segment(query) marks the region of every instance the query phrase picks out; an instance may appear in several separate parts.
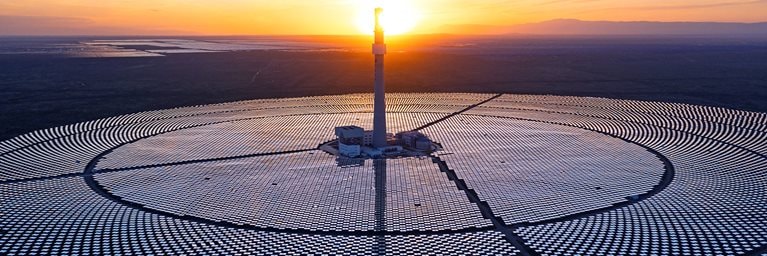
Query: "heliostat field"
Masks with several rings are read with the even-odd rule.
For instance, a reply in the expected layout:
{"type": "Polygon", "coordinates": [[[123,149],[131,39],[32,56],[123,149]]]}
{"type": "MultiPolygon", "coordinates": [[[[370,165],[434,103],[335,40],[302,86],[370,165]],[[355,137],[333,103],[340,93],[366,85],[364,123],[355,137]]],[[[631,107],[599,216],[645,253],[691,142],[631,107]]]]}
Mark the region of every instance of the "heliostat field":
{"type": "Polygon", "coordinates": [[[246,101],[138,113],[38,131],[0,143],[0,254],[253,254],[402,255],[711,255],[762,254],[767,252],[767,114],[680,104],[564,96],[457,94],[386,94],[389,132],[416,130],[426,134],[443,149],[422,157],[360,160],[333,156],[317,148],[334,138],[333,127],[352,124],[369,129],[372,123],[372,95],[364,94],[246,101]]]}

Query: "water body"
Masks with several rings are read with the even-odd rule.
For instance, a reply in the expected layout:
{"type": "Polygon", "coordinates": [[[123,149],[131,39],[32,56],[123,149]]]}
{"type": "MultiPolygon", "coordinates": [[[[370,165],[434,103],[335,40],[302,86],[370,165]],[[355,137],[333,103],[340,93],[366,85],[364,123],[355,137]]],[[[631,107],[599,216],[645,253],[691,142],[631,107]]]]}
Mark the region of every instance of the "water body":
{"type": "Polygon", "coordinates": [[[41,55],[88,58],[139,57],[160,57],[169,54],[205,53],[220,52],[266,50],[334,50],[332,45],[296,39],[271,37],[243,37],[239,38],[221,37],[143,38],[139,37],[131,38],[120,37],[116,38],[98,37],[0,37],[0,54],[31,55],[41,55]]]}

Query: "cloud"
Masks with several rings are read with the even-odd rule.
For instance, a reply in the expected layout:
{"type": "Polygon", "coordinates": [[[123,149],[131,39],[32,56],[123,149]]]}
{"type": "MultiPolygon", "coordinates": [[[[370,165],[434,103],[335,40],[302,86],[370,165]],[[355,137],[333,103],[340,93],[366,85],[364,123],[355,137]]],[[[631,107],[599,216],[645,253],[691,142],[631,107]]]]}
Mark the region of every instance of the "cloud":
{"type": "Polygon", "coordinates": [[[187,31],[171,30],[156,28],[133,28],[117,26],[105,26],[97,23],[90,19],[74,17],[31,16],[22,16],[0,15],[0,35],[37,36],[49,35],[52,36],[77,35],[183,35],[189,35],[194,34],[187,31]]]}

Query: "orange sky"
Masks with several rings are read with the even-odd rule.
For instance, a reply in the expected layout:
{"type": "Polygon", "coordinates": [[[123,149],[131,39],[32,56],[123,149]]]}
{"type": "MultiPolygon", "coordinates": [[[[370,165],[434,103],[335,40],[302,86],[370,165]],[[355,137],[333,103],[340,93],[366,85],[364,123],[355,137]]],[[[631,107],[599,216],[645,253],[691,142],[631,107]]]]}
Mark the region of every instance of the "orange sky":
{"type": "MultiPolygon", "coordinates": [[[[211,35],[234,34],[359,34],[360,30],[354,22],[366,0],[176,0],[1,0],[0,5],[0,33],[11,34],[82,34],[207,34],[211,35]]],[[[767,0],[531,0],[407,0],[422,17],[410,33],[445,33],[448,25],[472,24],[495,25],[508,25],[564,18],[591,20],[638,21],[721,21],[752,22],[767,21],[767,0]]]]}

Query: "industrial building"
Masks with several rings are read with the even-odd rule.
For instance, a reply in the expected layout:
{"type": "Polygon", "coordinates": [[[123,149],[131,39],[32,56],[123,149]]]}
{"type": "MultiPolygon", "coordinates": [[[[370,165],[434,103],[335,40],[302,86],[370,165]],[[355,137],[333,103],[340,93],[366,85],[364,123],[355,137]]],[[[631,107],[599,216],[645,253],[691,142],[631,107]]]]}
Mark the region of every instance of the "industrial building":
{"type": "Polygon", "coordinates": [[[343,126],[335,128],[335,134],[338,139],[338,150],[339,154],[349,157],[357,157],[361,155],[361,147],[365,144],[363,143],[364,131],[362,128],[355,126],[343,126]]]}
{"type": "MultiPolygon", "coordinates": [[[[337,138],[338,147],[337,145],[338,154],[347,157],[365,157],[378,158],[389,155],[398,155],[403,152],[405,144],[392,134],[386,134],[386,144],[382,147],[375,147],[373,137],[373,131],[366,131],[362,128],[357,126],[341,126],[335,128],[335,134],[337,138]]],[[[415,139],[411,139],[408,145],[413,145],[407,147],[415,148],[415,139]]],[[[421,134],[420,139],[426,137],[421,134]]],[[[432,141],[428,141],[430,147],[432,141]]],[[[424,143],[422,139],[420,143],[424,143]]]]}
{"type": "Polygon", "coordinates": [[[397,133],[396,137],[402,146],[412,150],[427,151],[432,150],[433,142],[424,134],[420,132],[414,131],[409,131],[405,132],[397,133]]]}

